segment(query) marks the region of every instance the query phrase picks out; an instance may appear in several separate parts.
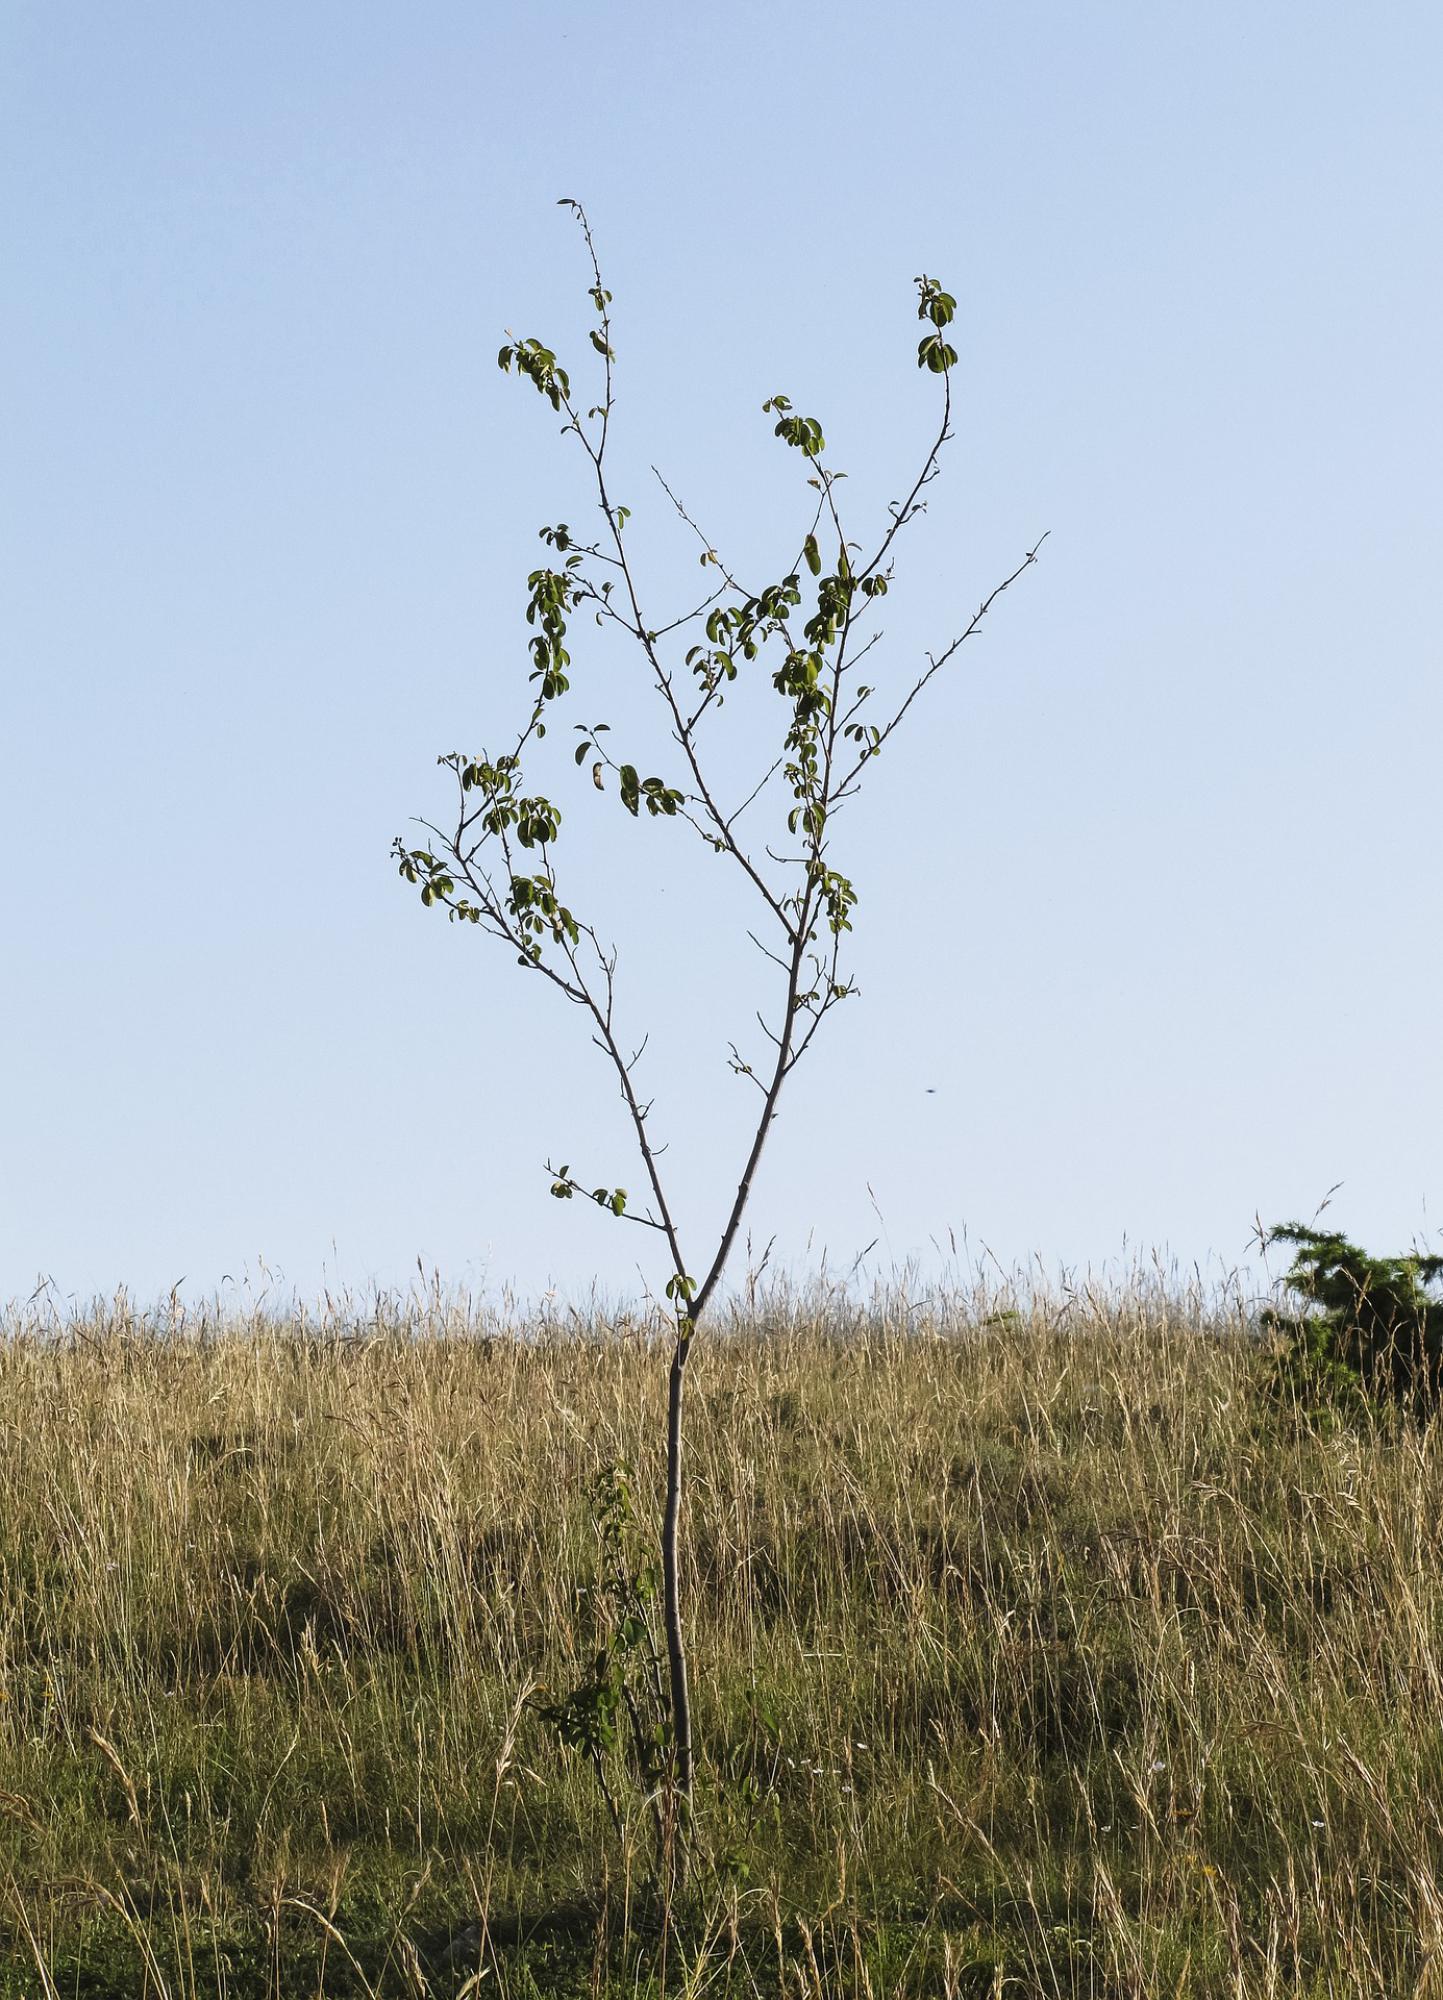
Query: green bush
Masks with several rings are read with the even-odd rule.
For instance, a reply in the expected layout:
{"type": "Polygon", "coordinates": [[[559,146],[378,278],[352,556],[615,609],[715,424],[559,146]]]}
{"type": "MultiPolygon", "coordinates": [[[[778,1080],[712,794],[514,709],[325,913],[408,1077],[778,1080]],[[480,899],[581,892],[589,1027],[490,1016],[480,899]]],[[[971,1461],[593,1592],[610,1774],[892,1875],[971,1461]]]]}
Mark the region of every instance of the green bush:
{"type": "Polygon", "coordinates": [[[1291,1223],[1272,1228],[1266,1241],[1290,1243],[1297,1250],[1285,1283],[1304,1303],[1302,1311],[1292,1315],[1269,1308],[1261,1317],[1266,1328],[1282,1337],[1274,1358],[1271,1386],[1279,1397],[1305,1403],[1352,1407],[1392,1404],[1423,1418],[1435,1412],[1443,1395],[1443,1299],[1436,1291],[1443,1278],[1443,1256],[1371,1257],[1343,1236],[1291,1223]]]}

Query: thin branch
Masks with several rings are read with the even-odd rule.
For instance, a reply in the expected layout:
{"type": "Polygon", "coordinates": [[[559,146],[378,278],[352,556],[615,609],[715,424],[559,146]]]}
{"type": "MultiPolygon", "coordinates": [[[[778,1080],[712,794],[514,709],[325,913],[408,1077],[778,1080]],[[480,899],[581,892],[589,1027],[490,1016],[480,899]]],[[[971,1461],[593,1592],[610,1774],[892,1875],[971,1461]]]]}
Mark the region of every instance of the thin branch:
{"type": "Polygon", "coordinates": [[[866,763],[878,754],[882,746],[898,726],[922,690],[968,639],[974,636],[995,602],[1038,558],[1038,552],[1050,533],[1046,531],[1011,573],[995,586],[973,615],[967,626],[941,654],[931,659],[927,670],[917,681],[889,723],[880,730],[877,742],[863,750],[856,763],[836,788],[838,798],[846,793],[866,763]]]}
{"type": "Polygon", "coordinates": [[[598,1203],[595,1190],[588,1189],[584,1184],[568,1173],[561,1172],[548,1162],[544,1170],[552,1179],[553,1189],[564,1186],[570,1190],[572,1195],[579,1195],[601,1207],[608,1209],[615,1219],[648,1227],[665,1234],[663,1223],[651,1215],[626,1208],[618,1210],[612,1207],[609,1199],[598,1203]]]}
{"type": "Polygon", "coordinates": [[[753,790],[733,812],[727,822],[728,829],[733,825],[756,799],[770,781],[782,767],[785,761],[785,754],[775,760],[768,771],[753,790]]]}
{"type": "Polygon", "coordinates": [[[788,968],[786,962],[774,953],[756,937],[755,933],[748,929],[747,935],[751,942],[774,964],[786,974],[788,968]]]}
{"type": "Polygon", "coordinates": [[[776,1111],[780,1093],[788,1072],[790,1050],[796,1015],[801,963],[812,918],[814,887],[810,883],[802,901],[790,962],[782,1031],[778,1044],[776,1062],[743,1172],[712,1263],[700,1286],[687,1301],[687,1317],[692,1327],[698,1322],[724,1270],[750,1196],[751,1187],[776,1111]]]}
{"type": "Polygon", "coordinates": [[[894,540],[902,527],[914,517],[921,491],[937,476],[941,452],[950,440],[951,388],[951,372],[948,368],[944,373],[944,404],[942,421],[935,441],[920,473],[906,501],[893,509],[893,520],[876,554],[857,579],[858,583],[876,573],[881,567],[894,540]]]}
{"type": "Polygon", "coordinates": [[[724,595],[728,586],[725,582],[705,598],[692,610],[653,630],[650,637],[656,641],[693,622],[724,595]]]}
{"type": "Polygon", "coordinates": [[[724,579],[724,588],[728,587],[744,598],[751,598],[755,593],[749,592],[735,577],[725,562],[717,553],[715,546],[706,536],[654,463],[650,469],[681,519],[693,532],[708,558],[716,565],[724,579]]]}
{"type": "Polygon", "coordinates": [[[765,1093],[766,1086],[762,1079],[756,1075],[754,1068],[743,1059],[734,1040],[728,1044],[730,1055],[730,1066],[734,1073],[749,1080],[765,1093]]]}

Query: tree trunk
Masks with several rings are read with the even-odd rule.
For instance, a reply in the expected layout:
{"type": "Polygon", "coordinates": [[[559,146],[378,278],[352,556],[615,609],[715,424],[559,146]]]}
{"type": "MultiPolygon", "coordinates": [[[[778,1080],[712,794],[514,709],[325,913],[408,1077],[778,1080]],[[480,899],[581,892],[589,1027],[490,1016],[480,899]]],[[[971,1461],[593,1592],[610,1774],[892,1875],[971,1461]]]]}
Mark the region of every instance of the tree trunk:
{"type": "Polygon", "coordinates": [[[693,1751],[686,1654],[679,1581],[679,1531],[682,1490],[682,1427],[684,1375],[692,1333],[689,1324],[679,1331],[670,1367],[667,1439],[667,1484],[661,1543],[666,1644],[668,1655],[675,1786],[678,1824],[673,1827],[673,1839],[679,1841],[675,1867],[684,1870],[693,1786],[693,1751]]]}

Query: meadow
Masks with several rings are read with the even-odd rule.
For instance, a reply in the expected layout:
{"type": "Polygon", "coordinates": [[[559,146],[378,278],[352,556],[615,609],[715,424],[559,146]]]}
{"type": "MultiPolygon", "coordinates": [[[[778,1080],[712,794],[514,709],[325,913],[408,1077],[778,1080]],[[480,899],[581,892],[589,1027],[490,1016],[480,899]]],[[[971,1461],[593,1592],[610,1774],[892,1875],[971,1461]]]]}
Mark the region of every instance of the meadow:
{"type": "Polygon", "coordinates": [[[12,1311],[0,1351],[0,1995],[311,2000],[334,1995],[821,1996],[1415,1996],[1443,1995],[1443,1452],[1438,1425],[1314,1419],[1262,1396],[1263,1346],[1244,1308],[1145,1277],[1111,1290],[1010,1291],[864,1306],[820,1294],[755,1300],[705,1332],[692,1365],[686,1570],[699,1746],[701,1860],[664,1918],[651,1895],[648,1809],[616,1768],[617,1827],[588,1760],[562,1745],[540,1710],[585,1677],[606,1618],[594,1482],[617,1462],[629,1466],[644,1562],[658,1488],[665,1352],[643,1328],[601,1315],[509,1326],[434,1300],[314,1318],[135,1312],[123,1302],[58,1319],[12,1311]]]}

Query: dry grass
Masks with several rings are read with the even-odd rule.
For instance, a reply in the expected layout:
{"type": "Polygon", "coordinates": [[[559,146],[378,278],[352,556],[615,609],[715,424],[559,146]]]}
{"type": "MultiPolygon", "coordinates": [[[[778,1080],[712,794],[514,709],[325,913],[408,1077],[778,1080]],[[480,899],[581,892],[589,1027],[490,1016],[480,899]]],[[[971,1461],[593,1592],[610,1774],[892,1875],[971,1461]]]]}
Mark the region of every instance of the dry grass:
{"type": "Polygon", "coordinates": [[[644,1919],[645,1814],[618,1843],[588,1770],[551,1740],[530,1699],[568,1687],[593,1653],[596,1536],[584,1494],[601,1466],[629,1460],[642,1501],[657,1490],[663,1358],[626,1326],[489,1330],[425,1305],[362,1328],[139,1323],[123,1306],[51,1328],[10,1320],[0,1362],[0,1955],[13,1995],[456,1994],[467,1973],[439,1967],[436,1946],[470,1920],[483,1925],[481,1985],[505,1994],[659,1992],[1193,1996],[1443,1995],[1443,1458],[1437,1431],[1326,1429],[1270,1417],[1257,1398],[1258,1349],[1236,1318],[1142,1283],[1107,1299],[953,1301],[934,1313],[778,1301],[698,1348],[691,1415],[689,1568],[707,1835],[713,1860],[679,1931],[659,1938],[644,1919]]]}

